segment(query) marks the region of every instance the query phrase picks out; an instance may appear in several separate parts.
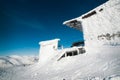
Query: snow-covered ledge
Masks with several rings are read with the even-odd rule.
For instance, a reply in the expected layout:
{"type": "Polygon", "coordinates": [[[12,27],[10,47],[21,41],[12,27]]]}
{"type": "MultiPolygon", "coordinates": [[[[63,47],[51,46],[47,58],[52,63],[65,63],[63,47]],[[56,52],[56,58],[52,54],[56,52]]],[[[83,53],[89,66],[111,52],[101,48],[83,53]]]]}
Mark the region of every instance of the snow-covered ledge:
{"type": "Polygon", "coordinates": [[[51,59],[52,59],[56,52],[57,52],[58,48],[58,41],[61,39],[52,39],[54,40],[50,40],[39,42],[40,47],[39,54],[39,63],[42,65],[46,63],[51,59]]]}

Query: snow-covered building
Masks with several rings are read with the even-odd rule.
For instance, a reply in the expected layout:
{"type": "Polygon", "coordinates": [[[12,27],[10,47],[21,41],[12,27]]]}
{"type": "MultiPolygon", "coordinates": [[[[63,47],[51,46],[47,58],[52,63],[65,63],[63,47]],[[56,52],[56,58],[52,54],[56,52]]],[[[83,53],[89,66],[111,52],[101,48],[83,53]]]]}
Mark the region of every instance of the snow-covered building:
{"type": "Polygon", "coordinates": [[[52,59],[54,59],[58,61],[63,58],[69,56],[75,56],[76,55],[85,53],[85,51],[83,47],[84,46],[76,46],[69,48],[62,49],[64,48],[58,49],[59,44],[58,46],[59,43],[57,43],[61,40],[59,39],[52,39],[54,40],[49,40],[40,42],[39,44],[40,44],[39,59],[39,63],[43,65],[52,59]]]}
{"type": "MultiPolygon", "coordinates": [[[[71,48],[59,49],[58,47],[58,43],[60,39],[56,39],[45,41],[40,42],[40,50],[39,63],[29,66],[20,67],[15,66],[11,68],[0,68],[0,80],[120,80],[120,17],[120,0],[109,0],[109,1],[85,14],[77,18],[67,21],[64,22],[65,25],[75,28],[79,30],[83,31],[84,41],[79,43],[85,43],[85,45],[75,46],[80,44],[78,43],[80,42],[74,43],[73,43],[71,48]],[[73,56],[71,57],[66,57],[68,56],[73,56]]],[[[5,58],[0,57],[0,63],[2,66],[7,65],[14,65],[18,64],[23,65],[27,63],[30,63],[33,58],[25,57],[12,56],[8,56],[5,58]]]]}
{"type": "MultiPolygon", "coordinates": [[[[112,51],[116,50],[116,46],[118,49],[120,46],[120,13],[120,4],[119,6],[120,0],[110,0],[105,3],[92,10],[87,13],[84,14],[79,17],[66,21],[62,24],[64,24],[71,27],[81,31],[83,32],[84,40],[84,42],[81,42],[86,44],[83,46],[77,46],[69,48],[59,50],[58,47],[58,41],[61,39],[57,39],[45,41],[40,42],[40,51],[39,62],[43,64],[51,60],[55,60],[57,61],[64,57],[70,56],[74,56],[79,54],[88,53],[98,53],[112,49],[111,51],[112,51]]],[[[78,38],[79,40],[79,37],[78,38]]]]}
{"type": "Polygon", "coordinates": [[[87,52],[96,51],[96,52],[100,51],[101,48],[118,47],[120,47],[120,17],[119,19],[120,15],[120,4],[119,6],[120,0],[110,0],[105,3],[83,15],[79,17],[66,21],[62,24],[64,24],[68,26],[79,30],[83,32],[83,34],[85,42],[85,48],[87,52]]]}

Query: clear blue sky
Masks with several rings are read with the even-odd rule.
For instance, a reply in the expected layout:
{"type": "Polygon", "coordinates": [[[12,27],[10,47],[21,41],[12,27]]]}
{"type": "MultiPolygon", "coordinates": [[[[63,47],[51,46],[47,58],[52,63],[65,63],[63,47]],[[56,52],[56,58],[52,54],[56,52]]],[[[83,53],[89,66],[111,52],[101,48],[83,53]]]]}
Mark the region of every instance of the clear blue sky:
{"type": "Polygon", "coordinates": [[[79,16],[98,6],[103,3],[107,1],[108,0],[0,0],[0,55],[38,55],[39,48],[39,44],[38,46],[39,41],[47,40],[56,38],[60,38],[61,40],[61,42],[59,42],[65,46],[65,47],[69,47],[72,43],[73,42],[83,40],[82,32],[70,28],[63,25],[61,24],[65,21],[79,16]]]}

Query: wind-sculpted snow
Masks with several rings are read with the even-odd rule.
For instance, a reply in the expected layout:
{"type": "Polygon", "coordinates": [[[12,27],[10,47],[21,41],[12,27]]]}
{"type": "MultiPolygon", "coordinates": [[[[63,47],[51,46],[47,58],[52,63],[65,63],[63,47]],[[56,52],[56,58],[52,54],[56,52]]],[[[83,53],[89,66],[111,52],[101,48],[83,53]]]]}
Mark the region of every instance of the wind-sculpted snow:
{"type": "MultiPolygon", "coordinates": [[[[85,32],[84,36],[86,40],[85,45],[86,53],[75,56],[64,57],[59,60],[60,61],[56,60],[62,53],[61,51],[58,55],[58,53],[55,54],[54,58],[48,60],[46,64],[42,65],[41,64],[40,62],[32,65],[26,66],[17,66],[9,67],[5,68],[5,67],[0,69],[0,80],[120,80],[120,44],[119,46],[120,41],[120,37],[119,33],[120,29],[120,0],[109,0],[109,1],[97,8],[97,11],[99,12],[94,12],[83,15],[83,19],[86,19],[81,21],[83,22],[85,29],[84,27],[84,32],[85,32]],[[101,8],[102,6],[102,10],[101,8]],[[88,29],[89,27],[89,31],[88,29]]],[[[18,56],[12,56],[12,58],[10,57],[4,57],[6,58],[0,57],[1,63],[6,65],[7,63],[9,66],[14,65],[23,64],[24,61],[31,63],[28,60],[29,58],[26,59],[22,57],[22,58],[18,56]]],[[[76,23],[80,26],[82,25],[80,23],[76,23]]],[[[77,20],[80,20],[78,17],[77,20]]],[[[71,25],[75,25],[77,24],[73,24],[71,25]]]]}

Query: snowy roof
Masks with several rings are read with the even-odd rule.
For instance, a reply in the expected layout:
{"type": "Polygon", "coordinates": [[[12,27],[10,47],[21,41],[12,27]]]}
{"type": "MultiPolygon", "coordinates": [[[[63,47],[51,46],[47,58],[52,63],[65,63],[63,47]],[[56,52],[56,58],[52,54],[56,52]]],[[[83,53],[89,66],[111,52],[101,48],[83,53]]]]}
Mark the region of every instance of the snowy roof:
{"type": "Polygon", "coordinates": [[[53,39],[55,40],[50,40],[39,42],[40,45],[47,45],[55,42],[56,41],[60,41],[60,39],[53,39]]]}
{"type": "Polygon", "coordinates": [[[82,22],[83,20],[88,18],[92,16],[97,14],[98,13],[102,12],[106,4],[105,2],[104,4],[103,4],[88,12],[76,18],[63,22],[63,24],[68,26],[72,28],[79,29],[77,30],[83,31],[82,29],[83,25],[82,27],[82,22]]]}

